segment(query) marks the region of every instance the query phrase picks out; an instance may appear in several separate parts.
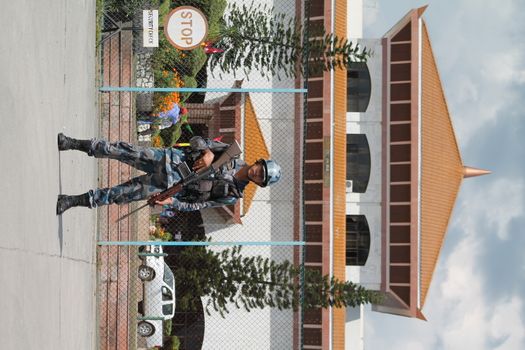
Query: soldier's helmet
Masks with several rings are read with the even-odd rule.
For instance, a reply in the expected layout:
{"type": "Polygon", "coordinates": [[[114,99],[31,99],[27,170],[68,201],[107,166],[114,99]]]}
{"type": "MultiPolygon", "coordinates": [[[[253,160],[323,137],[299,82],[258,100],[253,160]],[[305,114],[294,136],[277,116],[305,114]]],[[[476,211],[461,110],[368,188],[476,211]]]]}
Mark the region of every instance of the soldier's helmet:
{"type": "Polygon", "coordinates": [[[271,185],[279,181],[281,177],[281,169],[280,165],[276,162],[272,160],[261,159],[257,161],[259,162],[263,165],[264,173],[264,180],[261,186],[261,187],[265,187],[269,185],[271,185]]]}

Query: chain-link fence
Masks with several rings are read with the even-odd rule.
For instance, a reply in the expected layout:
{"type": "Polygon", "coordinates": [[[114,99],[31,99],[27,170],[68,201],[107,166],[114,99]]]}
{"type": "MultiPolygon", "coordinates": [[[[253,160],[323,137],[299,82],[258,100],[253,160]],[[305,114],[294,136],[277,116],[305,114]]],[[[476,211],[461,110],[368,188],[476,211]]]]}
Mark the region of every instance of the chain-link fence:
{"type": "Polygon", "coordinates": [[[107,306],[99,310],[101,320],[107,320],[100,327],[101,348],[153,348],[158,345],[171,350],[177,343],[180,349],[290,349],[299,347],[301,334],[299,310],[301,301],[301,288],[300,269],[292,263],[295,254],[301,254],[301,246],[267,246],[265,242],[198,242],[151,242],[138,246],[119,245],[99,248],[102,254],[116,248],[113,257],[126,258],[127,266],[119,260],[116,266],[100,266],[114,272],[118,268],[116,280],[106,284],[101,283],[100,297],[107,299],[107,306]],[[184,246],[160,246],[178,243],[184,246]],[[206,246],[187,246],[200,243],[206,246]]]}
{"type": "MultiPolygon", "coordinates": [[[[190,141],[195,135],[227,144],[237,141],[243,151],[238,158],[250,166],[262,158],[275,160],[281,168],[281,179],[273,185],[260,187],[251,182],[245,188],[235,180],[218,184],[216,175],[211,189],[186,190],[174,198],[180,203],[208,203],[209,208],[174,206],[147,206],[127,216],[146,201],[99,206],[99,268],[98,303],[100,349],[136,349],[161,347],[167,349],[302,349],[302,318],[301,314],[303,250],[304,238],[302,184],[305,125],[304,120],[304,85],[301,70],[304,51],[302,20],[305,10],[301,1],[229,2],[222,0],[105,0],[101,17],[100,55],[101,107],[100,137],[114,141],[120,140],[141,146],[170,150],[171,160],[178,154],[192,167],[199,158],[191,159],[190,141]],[[196,9],[207,19],[207,38],[192,49],[181,49],[181,44],[198,42],[198,16],[196,9]],[[178,16],[178,31],[169,38],[165,28],[178,16]]],[[[101,159],[99,170],[99,188],[111,188],[145,173],[116,160],[101,159]]],[[[243,168],[241,162],[226,168],[236,174],[243,168]]],[[[253,179],[259,174],[251,173],[247,177],[253,179]]],[[[214,160],[221,156],[218,150],[214,160]]]]}

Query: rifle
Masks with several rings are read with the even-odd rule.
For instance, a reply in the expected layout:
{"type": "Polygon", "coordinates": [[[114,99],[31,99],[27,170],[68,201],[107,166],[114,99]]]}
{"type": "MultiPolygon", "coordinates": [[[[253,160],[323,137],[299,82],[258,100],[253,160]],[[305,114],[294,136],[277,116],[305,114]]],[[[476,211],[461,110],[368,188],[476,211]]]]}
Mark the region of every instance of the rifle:
{"type": "Polygon", "coordinates": [[[167,189],[150,197],[145,204],[120,217],[116,222],[118,222],[129,216],[147,206],[154,206],[157,201],[161,201],[174,196],[182,190],[184,186],[201,180],[217,172],[222,166],[241,154],[242,151],[237,141],[234,141],[220,156],[217,160],[213,162],[210,166],[197,172],[191,171],[185,162],[181,163],[177,168],[178,171],[182,178],[178,183],[167,189]]]}

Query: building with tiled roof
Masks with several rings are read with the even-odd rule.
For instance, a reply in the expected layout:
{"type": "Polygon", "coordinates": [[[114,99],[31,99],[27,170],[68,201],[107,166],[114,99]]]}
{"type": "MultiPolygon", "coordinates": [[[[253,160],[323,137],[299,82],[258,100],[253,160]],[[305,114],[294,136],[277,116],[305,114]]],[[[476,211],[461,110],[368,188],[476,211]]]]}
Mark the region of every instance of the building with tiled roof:
{"type": "MultiPolygon", "coordinates": [[[[426,7],[411,10],[380,39],[362,39],[362,0],[311,0],[309,11],[311,26],[323,26],[340,37],[354,38],[373,53],[366,63],[351,64],[348,69],[317,73],[308,77],[306,132],[303,136],[303,113],[301,96],[285,97],[278,95],[240,94],[224,106],[217,129],[219,133],[238,140],[244,148],[243,158],[249,162],[270,155],[279,161],[283,170],[283,180],[272,188],[247,188],[243,199],[225,216],[243,225],[234,225],[213,211],[203,212],[206,233],[218,241],[258,240],[263,241],[286,241],[306,239],[305,268],[319,270],[323,274],[358,283],[369,289],[385,292],[382,304],[373,306],[374,311],[423,319],[424,306],[459,189],[464,178],[485,173],[479,169],[464,167],[423,16],[426,7]]],[[[257,313],[233,309],[227,319],[207,318],[205,345],[219,338],[223,348],[251,347],[285,349],[363,349],[363,308],[306,309],[302,321],[299,315],[274,310],[257,313]],[[240,329],[223,339],[224,329],[240,329]],[[254,324],[257,332],[249,331],[254,324]]],[[[244,247],[246,254],[269,256],[277,260],[286,259],[300,264],[299,254],[290,248],[244,247]]],[[[302,87],[302,79],[263,82],[252,79],[243,82],[243,87],[302,87]]],[[[300,15],[304,1],[295,0],[296,15],[300,15]]],[[[225,80],[208,81],[221,86],[225,80]]]]}
{"type": "MultiPolygon", "coordinates": [[[[424,319],[423,309],[461,183],[465,177],[481,175],[488,172],[465,166],[461,157],[427,29],[422,17],[427,6],[411,10],[380,39],[362,39],[362,1],[336,2],[313,0],[311,10],[312,22],[322,23],[327,28],[333,28],[338,36],[346,35],[373,52],[367,63],[350,64],[347,71],[338,71],[310,77],[309,84],[305,169],[305,211],[307,247],[306,266],[384,293],[385,297],[381,304],[372,306],[374,311],[424,319]]],[[[306,312],[304,329],[305,349],[363,349],[363,308],[343,310],[337,309],[311,310],[306,312]]]]}

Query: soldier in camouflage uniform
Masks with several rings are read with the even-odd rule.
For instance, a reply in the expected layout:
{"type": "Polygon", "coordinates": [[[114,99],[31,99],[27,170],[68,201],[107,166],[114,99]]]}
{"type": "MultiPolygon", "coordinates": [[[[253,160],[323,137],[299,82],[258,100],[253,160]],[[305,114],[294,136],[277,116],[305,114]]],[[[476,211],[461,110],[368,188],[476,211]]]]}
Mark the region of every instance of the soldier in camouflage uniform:
{"type": "MultiPolygon", "coordinates": [[[[215,153],[223,150],[229,145],[223,143],[202,138],[198,136],[193,138],[190,142],[191,147],[187,152],[174,148],[165,149],[135,146],[122,141],[111,143],[104,140],[79,140],[67,137],[61,133],[58,136],[58,147],[60,151],[71,150],[79,150],[97,158],[106,158],[118,160],[146,173],[114,187],[92,190],[77,196],[59,195],[56,210],[58,216],[71,207],[80,206],[94,208],[101,205],[115,204],[122,204],[145,199],[168,188],[181,181],[181,177],[176,167],[185,161],[196,171],[210,166],[215,157],[215,153]]],[[[239,159],[234,159],[228,164],[223,166],[218,173],[200,181],[187,186],[175,196],[156,204],[163,205],[168,213],[175,211],[191,211],[220,206],[233,204],[240,198],[246,185],[251,181],[262,187],[277,182],[280,178],[281,173],[280,166],[274,161],[261,159],[251,166],[239,159]]]]}

